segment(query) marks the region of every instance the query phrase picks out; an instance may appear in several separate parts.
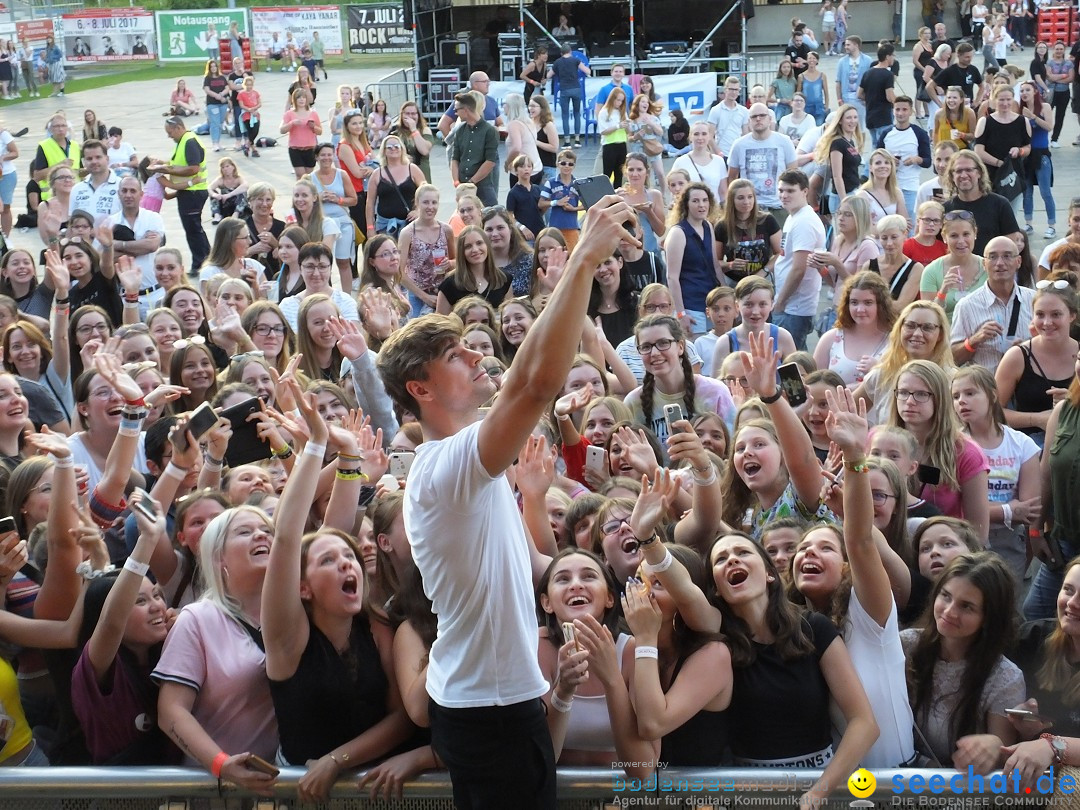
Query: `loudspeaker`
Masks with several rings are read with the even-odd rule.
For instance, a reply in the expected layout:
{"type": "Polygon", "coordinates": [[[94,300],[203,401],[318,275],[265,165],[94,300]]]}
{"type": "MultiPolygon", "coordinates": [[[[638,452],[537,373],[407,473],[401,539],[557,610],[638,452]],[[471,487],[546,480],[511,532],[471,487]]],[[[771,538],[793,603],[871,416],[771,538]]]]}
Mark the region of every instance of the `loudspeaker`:
{"type": "Polygon", "coordinates": [[[742,8],[743,16],[748,20],[754,18],[755,14],[755,8],[753,0],[742,0],[743,10],[742,8]]]}

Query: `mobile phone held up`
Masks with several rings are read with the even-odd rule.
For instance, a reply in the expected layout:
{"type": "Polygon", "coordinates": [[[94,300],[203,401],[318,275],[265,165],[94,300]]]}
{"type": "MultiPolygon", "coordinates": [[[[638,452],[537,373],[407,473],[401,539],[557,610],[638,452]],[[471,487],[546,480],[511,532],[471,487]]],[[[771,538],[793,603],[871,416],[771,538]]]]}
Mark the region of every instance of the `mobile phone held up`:
{"type": "MultiPolygon", "coordinates": [[[[573,185],[579,196],[584,207],[588,210],[606,196],[616,194],[615,190],[608,176],[604,175],[599,175],[575,180],[573,185]]],[[[624,228],[633,235],[634,227],[629,223],[624,223],[624,228]]]]}
{"type": "Polygon", "coordinates": [[[778,375],[781,390],[791,407],[798,407],[807,401],[807,392],[803,382],[800,367],[794,363],[788,363],[778,367],[778,375]]]}
{"type": "Polygon", "coordinates": [[[675,426],[676,422],[684,420],[685,416],[681,405],[676,403],[665,405],[663,409],[665,422],[666,422],[669,436],[679,433],[684,430],[675,426]]]}

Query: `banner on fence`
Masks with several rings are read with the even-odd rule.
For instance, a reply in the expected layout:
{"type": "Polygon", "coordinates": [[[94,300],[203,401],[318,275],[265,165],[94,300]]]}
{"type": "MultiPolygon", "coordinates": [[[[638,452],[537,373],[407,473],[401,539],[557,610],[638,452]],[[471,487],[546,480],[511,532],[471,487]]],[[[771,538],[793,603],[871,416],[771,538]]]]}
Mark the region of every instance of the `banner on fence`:
{"type": "Polygon", "coordinates": [[[246,13],[244,9],[222,9],[156,11],[155,18],[160,61],[199,61],[207,59],[207,48],[217,49],[220,38],[227,35],[233,22],[237,23],[239,31],[243,33],[247,32],[246,13]]]}
{"type": "MultiPolygon", "coordinates": [[[[652,76],[657,94],[665,106],[660,118],[665,127],[669,122],[668,114],[672,108],[680,108],[692,123],[705,114],[716,99],[716,72],[703,73],[663,74],[652,76]]],[[[511,82],[491,81],[488,94],[501,105],[503,98],[510,93],[522,93],[522,81],[511,82]]],[[[588,77],[585,81],[585,99],[594,98],[601,88],[610,83],[610,77],[588,77]]],[[[557,111],[554,115],[557,129],[561,130],[561,116],[557,111]]],[[[554,111],[556,99],[549,96],[549,102],[554,111]]],[[[547,88],[550,94],[551,88],[550,83],[547,88]]]]}
{"type": "Polygon", "coordinates": [[[74,13],[61,15],[65,58],[69,62],[97,62],[143,60],[150,60],[156,57],[153,14],[144,8],[114,8],[88,9],[74,13]]]}
{"type": "Polygon", "coordinates": [[[327,54],[339,54],[343,52],[339,6],[297,6],[293,7],[251,7],[253,51],[263,57],[269,52],[273,34],[277,32],[280,42],[285,43],[290,32],[298,49],[311,40],[312,33],[317,31],[327,54]]]}
{"type": "Polygon", "coordinates": [[[348,48],[350,53],[358,54],[369,53],[405,52],[413,50],[413,34],[404,24],[404,10],[402,4],[356,5],[347,6],[348,33],[348,48]]]}
{"type": "Polygon", "coordinates": [[[43,19],[39,19],[20,21],[16,21],[15,26],[16,34],[19,41],[25,40],[32,44],[43,44],[47,38],[54,35],[54,25],[52,19],[47,18],[43,19]]]}

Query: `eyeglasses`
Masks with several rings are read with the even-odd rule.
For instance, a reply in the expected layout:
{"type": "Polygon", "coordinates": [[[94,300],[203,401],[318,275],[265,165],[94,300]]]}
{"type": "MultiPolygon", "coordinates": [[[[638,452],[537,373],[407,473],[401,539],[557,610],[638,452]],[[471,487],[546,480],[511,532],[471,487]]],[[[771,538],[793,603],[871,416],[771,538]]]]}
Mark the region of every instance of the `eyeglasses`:
{"type": "Polygon", "coordinates": [[[83,336],[98,333],[108,335],[109,333],[109,325],[105,323],[99,323],[97,324],[85,324],[81,325],[76,328],[76,334],[83,336]]]}
{"type": "Polygon", "coordinates": [[[572,167],[576,165],[576,163],[571,161],[557,161],[557,166],[563,166],[572,167]]]}
{"type": "Polygon", "coordinates": [[[608,536],[612,535],[619,531],[624,526],[630,527],[630,517],[619,519],[613,519],[601,524],[600,529],[602,534],[608,536]]]}
{"type": "Polygon", "coordinates": [[[905,320],[902,324],[903,331],[912,332],[920,331],[925,334],[930,335],[937,331],[941,328],[939,324],[935,323],[922,323],[905,320]]]}
{"type": "Polygon", "coordinates": [[[1064,290],[1070,286],[1069,282],[1064,279],[1050,280],[1046,278],[1035,283],[1038,290],[1045,290],[1051,288],[1058,290],[1064,290]]]}
{"type": "Polygon", "coordinates": [[[44,495],[48,495],[51,494],[53,487],[52,482],[44,482],[31,488],[31,491],[35,491],[39,492],[44,495]]]}
{"type": "Polygon", "coordinates": [[[917,403],[923,404],[929,401],[932,397],[932,393],[928,391],[912,391],[904,389],[897,389],[895,396],[898,401],[904,401],[912,399],[917,403]]]}
{"type": "Polygon", "coordinates": [[[248,358],[265,358],[265,353],[261,350],[254,350],[230,356],[230,363],[236,363],[248,358]]]}
{"type": "Polygon", "coordinates": [[[330,263],[315,263],[308,262],[301,264],[301,269],[311,272],[316,270],[324,272],[328,272],[332,266],[330,263]]]}
{"type": "Polygon", "coordinates": [[[97,388],[93,391],[89,392],[89,397],[103,401],[107,401],[115,396],[119,397],[120,395],[116,390],[111,387],[97,388]]]}
{"type": "Polygon", "coordinates": [[[195,335],[190,338],[182,339],[178,340],[173,343],[173,347],[174,351],[182,351],[191,346],[200,346],[206,344],[206,339],[201,335],[195,335]]]}
{"type": "Polygon", "coordinates": [[[1019,254],[1015,252],[999,253],[989,253],[984,257],[987,262],[1006,261],[1010,261],[1019,257],[1019,254]]]}
{"type": "Polygon", "coordinates": [[[283,336],[286,332],[286,327],[283,325],[270,325],[263,324],[257,325],[252,330],[254,334],[264,337],[267,337],[273,335],[283,336]]]}
{"type": "Polygon", "coordinates": [[[721,377],[721,381],[730,387],[731,386],[737,383],[741,387],[745,389],[750,388],[748,378],[744,376],[738,377],[731,376],[721,377]]]}
{"type": "Polygon", "coordinates": [[[942,223],[942,219],[938,218],[924,217],[918,217],[918,221],[928,223],[928,224],[939,225],[942,223]]]}
{"type": "Polygon", "coordinates": [[[646,304],[643,306],[644,312],[648,313],[665,312],[671,311],[672,305],[668,303],[662,304],[646,304]]]}
{"type": "Polygon", "coordinates": [[[402,145],[394,143],[387,143],[384,147],[387,151],[394,150],[400,150],[402,145]]]}
{"type": "Polygon", "coordinates": [[[647,356],[655,349],[661,352],[667,351],[675,342],[673,339],[660,339],[652,343],[641,344],[637,346],[638,351],[641,356],[647,356]]]}
{"type": "Polygon", "coordinates": [[[149,334],[149,327],[143,323],[137,323],[122,326],[116,330],[115,335],[117,338],[124,339],[132,334],[149,334]]]}
{"type": "Polygon", "coordinates": [[[57,175],[53,177],[53,182],[58,181],[74,181],[75,178],[74,175],[57,175]]]}
{"type": "Polygon", "coordinates": [[[379,259],[386,259],[391,258],[400,257],[400,251],[395,248],[394,249],[381,251],[380,253],[375,254],[374,258],[379,259]]]}
{"type": "MultiPolygon", "coordinates": [[[[979,171],[977,167],[972,167],[968,168],[964,167],[957,167],[952,170],[952,174],[977,174],[979,171]]],[[[945,218],[948,219],[948,214],[945,218]]]]}
{"type": "Polygon", "coordinates": [[[872,498],[875,505],[881,506],[885,504],[888,499],[897,497],[895,495],[879,490],[872,490],[872,498]]]}

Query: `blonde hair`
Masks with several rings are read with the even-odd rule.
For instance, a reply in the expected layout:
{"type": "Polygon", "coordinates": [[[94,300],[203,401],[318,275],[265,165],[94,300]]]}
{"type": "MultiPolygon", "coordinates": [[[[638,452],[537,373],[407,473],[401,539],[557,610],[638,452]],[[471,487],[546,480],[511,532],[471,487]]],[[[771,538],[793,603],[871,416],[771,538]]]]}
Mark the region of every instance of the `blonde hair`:
{"type": "MultiPolygon", "coordinates": [[[[817,164],[828,165],[832,141],[839,137],[847,137],[842,134],[842,122],[845,115],[848,111],[857,111],[857,108],[850,104],[846,104],[840,107],[835,118],[832,123],[827,124],[815,149],[814,160],[817,164]]],[[[859,153],[863,153],[865,141],[864,130],[858,125],[852,138],[859,153]]]]}

